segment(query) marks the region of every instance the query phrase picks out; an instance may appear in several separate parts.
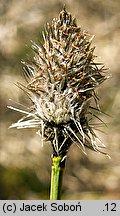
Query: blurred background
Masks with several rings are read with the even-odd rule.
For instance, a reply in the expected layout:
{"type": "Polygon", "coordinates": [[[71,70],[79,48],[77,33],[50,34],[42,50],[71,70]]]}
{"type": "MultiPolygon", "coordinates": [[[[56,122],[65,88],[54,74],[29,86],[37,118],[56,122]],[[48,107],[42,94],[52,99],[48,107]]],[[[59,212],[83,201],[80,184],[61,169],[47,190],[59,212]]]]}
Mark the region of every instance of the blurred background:
{"type": "Polygon", "coordinates": [[[107,127],[102,127],[103,133],[98,132],[100,139],[107,145],[107,150],[111,157],[111,161],[105,156],[88,150],[88,157],[82,154],[76,145],[72,145],[68,155],[64,177],[62,199],[120,199],[120,71],[119,73],[120,63],[120,1],[106,0],[45,0],[0,0],[0,199],[49,199],[49,190],[51,162],[51,147],[49,143],[45,143],[42,148],[40,138],[36,133],[36,129],[26,129],[22,130],[12,129],[7,129],[11,124],[21,118],[21,114],[8,109],[7,106],[10,102],[14,106],[15,102],[27,105],[30,103],[24,94],[15,84],[18,81],[24,84],[23,69],[22,70],[21,60],[33,55],[31,49],[31,44],[30,40],[37,41],[42,41],[42,31],[46,23],[50,21],[57,16],[65,4],[67,9],[73,16],[77,18],[77,24],[95,36],[94,43],[96,46],[95,54],[100,57],[100,61],[104,62],[106,66],[111,69],[107,72],[113,76],[108,80],[98,89],[102,110],[111,116],[102,115],[102,119],[107,123],[107,127]]]}

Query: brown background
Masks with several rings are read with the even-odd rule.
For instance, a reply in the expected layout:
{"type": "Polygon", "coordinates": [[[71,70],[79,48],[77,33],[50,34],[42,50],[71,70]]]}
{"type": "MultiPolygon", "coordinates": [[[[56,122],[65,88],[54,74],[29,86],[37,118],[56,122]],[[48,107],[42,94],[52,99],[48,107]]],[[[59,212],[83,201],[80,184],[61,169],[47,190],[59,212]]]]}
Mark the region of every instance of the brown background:
{"type": "Polygon", "coordinates": [[[8,129],[11,123],[17,121],[22,115],[6,108],[8,103],[20,102],[26,105],[30,103],[21,91],[13,84],[18,81],[24,83],[23,71],[21,63],[21,59],[26,59],[27,55],[32,56],[30,40],[37,41],[42,39],[41,33],[46,23],[51,21],[51,19],[57,16],[63,7],[65,2],[67,8],[77,19],[77,24],[95,36],[94,43],[96,46],[96,54],[101,57],[100,61],[104,62],[106,66],[110,68],[108,73],[112,74],[112,78],[104,83],[99,89],[100,101],[102,109],[112,117],[104,116],[101,118],[107,123],[107,127],[101,128],[105,133],[99,134],[100,138],[106,145],[111,156],[111,160],[94,152],[88,151],[88,157],[84,156],[78,148],[74,144],[70,149],[67,160],[66,169],[64,174],[63,191],[62,199],[120,199],[120,110],[120,60],[120,1],[118,0],[67,0],[63,1],[57,0],[5,0],[1,0],[0,3],[0,120],[0,199],[49,199],[49,189],[51,158],[51,148],[49,143],[45,143],[43,149],[41,146],[41,140],[34,129],[24,130],[8,129]],[[9,102],[10,98],[14,102],[9,102]]]}

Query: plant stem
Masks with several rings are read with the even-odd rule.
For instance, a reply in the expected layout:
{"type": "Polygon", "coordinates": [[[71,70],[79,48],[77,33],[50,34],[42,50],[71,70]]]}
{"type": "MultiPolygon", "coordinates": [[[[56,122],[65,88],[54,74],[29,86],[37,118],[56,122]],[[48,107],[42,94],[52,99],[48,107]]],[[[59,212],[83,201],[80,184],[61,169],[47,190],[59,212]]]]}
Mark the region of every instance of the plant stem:
{"type": "Polygon", "coordinates": [[[65,163],[63,163],[61,162],[62,158],[59,156],[57,157],[53,157],[52,159],[52,163],[51,178],[51,183],[50,196],[50,200],[60,200],[61,190],[62,184],[62,180],[64,168],[65,163]]]}

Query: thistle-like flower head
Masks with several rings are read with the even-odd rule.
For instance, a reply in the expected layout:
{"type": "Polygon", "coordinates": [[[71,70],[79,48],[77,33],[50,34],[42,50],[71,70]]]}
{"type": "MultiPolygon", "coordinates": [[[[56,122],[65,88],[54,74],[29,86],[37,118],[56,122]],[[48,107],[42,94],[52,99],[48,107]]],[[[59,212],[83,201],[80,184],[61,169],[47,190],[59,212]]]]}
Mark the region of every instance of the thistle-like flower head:
{"type": "Polygon", "coordinates": [[[91,43],[94,37],[90,35],[77,26],[75,19],[72,18],[71,14],[64,9],[60,13],[58,18],[54,18],[51,24],[47,23],[46,27],[43,33],[43,44],[37,44],[32,41],[32,48],[35,53],[34,59],[26,62],[23,61],[25,74],[28,82],[27,86],[19,85],[27,94],[32,101],[32,105],[29,111],[22,110],[15,108],[9,107],[26,115],[16,123],[12,124],[11,127],[22,128],[38,127],[39,133],[43,138],[45,137],[52,142],[53,150],[53,154],[56,156],[60,155],[65,156],[71,144],[75,141],[79,147],[80,146],[83,152],[86,153],[85,146],[96,151],[104,153],[101,148],[105,147],[99,143],[99,140],[94,131],[90,123],[90,119],[94,116],[93,111],[94,110],[100,111],[97,104],[97,97],[95,92],[96,88],[108,77],[104,75],[104,66],[95,62],[95,58],[94,51],[95,47],[91,47],[91,43]],[[96,103],[96,107],[91,107],[91,101],[92,97],[96,103]]]}

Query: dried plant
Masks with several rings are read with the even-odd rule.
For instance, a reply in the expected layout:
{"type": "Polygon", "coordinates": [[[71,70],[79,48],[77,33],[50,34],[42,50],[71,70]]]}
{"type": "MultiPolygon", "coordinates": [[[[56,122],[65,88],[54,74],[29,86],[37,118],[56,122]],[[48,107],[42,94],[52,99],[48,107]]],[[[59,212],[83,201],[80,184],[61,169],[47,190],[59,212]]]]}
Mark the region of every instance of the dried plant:
{"type": "MultiPolygon", "coordinates": [[[[42,140],[45,138],[51,142],[53,150],[53,164],[58,162],[58,167],[64,167],[67,152],[72,143],[76,142],[76,143],[86,155],[86,147],[98,152],[108,155],[103,149],[105,147],[101,142],[95,133],[91,120],[94,116],[100,120],[96,115],[94,111],[101,112],[98,103],[98,98],[96,94],[96,88],[109,77],[105,73],[106,69],[103,64],[95,62],[95,58],[94,51],[95,47],[91,47],[91,44],[94,37],[82,30],[78,27],[74,18],[64,8],[60,13],[58,18],[54,18],[51,24],[47,23],[46,27],[43,33],[44,44],[32,42],[32,48],[35,54],[33,59],[26,62],[22,62],[24,66],[25,75],[28,82],[27,86],[18,83],[18,85],[28,96],[32,102],[32,106],[26,111],[9,106],[9,107],[26,115],[16,123],[12,124],[9,128],[29,128],[34,127],[38,128],[38,133],[42,136],[42,140]],[[94,100],[95,108],[90,102],[94,100]]],[[[59,194],[57,197],[51,196],[51,199],[59,198],[59,194]]],[[[54,172],[52,181],[57,181],[54,177],[54,172]]],[[[52,187],[51,191],[55,189],[52,187]]]]}

